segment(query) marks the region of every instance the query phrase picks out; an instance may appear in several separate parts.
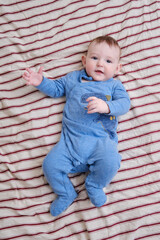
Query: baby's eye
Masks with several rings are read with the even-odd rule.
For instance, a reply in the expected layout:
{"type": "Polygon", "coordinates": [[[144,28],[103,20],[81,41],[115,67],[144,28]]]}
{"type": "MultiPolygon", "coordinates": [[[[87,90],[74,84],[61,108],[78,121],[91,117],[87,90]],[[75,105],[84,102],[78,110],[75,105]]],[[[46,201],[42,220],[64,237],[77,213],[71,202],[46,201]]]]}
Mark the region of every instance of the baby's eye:
{"type": "Polygon", "coordinates": [[[111,63],[111,60],[107,59],[106,61],[107,63],[111,63]]]}
{"type": "Polygon", "coordinates": [[[93,60],[97,60],[98,58],[94,56],[92,58],[93,60]]]}

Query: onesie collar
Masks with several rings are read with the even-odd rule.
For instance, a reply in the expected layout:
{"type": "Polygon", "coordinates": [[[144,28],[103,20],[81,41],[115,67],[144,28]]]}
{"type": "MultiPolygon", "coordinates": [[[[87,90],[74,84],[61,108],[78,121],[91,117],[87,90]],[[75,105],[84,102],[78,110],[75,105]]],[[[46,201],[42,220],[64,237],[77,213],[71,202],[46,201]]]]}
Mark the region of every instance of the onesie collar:
{"type": "Polygon", "coordinates": [[[82,69],[81,74],[81,80],[82,78],[89,81],[93,81],[93,78],[87,75],[87,74],[85,69],[82,69]]]}
{"type": "MultiPolygon", "coordinates": [[[[84,79],[88,81],[94,81],[92,77],[91,76],[87,76],[89,75],[87,74],[85,69],[82,69],[81,72],[81,80],[84,79]]],[[[105,81],[102,82],[106,82],[107,81],[107,82],[115,80],[113,79],[115,78],[111,78],[109,79],[105,81]]],[[[96,81],[95,80],[95,82],[96,82],[96,81]]],[[[99,82],[99,81],[98,80],[98,82],[99,82]]]]}

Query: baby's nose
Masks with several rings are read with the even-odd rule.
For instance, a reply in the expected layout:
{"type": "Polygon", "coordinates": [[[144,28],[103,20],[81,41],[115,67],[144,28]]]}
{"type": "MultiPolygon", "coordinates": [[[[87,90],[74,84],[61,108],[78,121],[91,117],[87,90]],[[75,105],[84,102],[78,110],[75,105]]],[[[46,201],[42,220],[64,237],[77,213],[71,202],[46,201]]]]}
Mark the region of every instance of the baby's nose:
{"type": "Polygon", "coordinates": [[[98,66],[103,66],[103,62],[100,58],[97,63],[98,66]]]}

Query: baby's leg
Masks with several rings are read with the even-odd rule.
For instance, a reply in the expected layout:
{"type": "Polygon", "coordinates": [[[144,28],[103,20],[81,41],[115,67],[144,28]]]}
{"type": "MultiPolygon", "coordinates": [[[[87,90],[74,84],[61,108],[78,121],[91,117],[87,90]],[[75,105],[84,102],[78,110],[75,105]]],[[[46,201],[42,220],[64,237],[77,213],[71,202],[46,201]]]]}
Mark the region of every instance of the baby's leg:
{"type": "Polygon", "coordinates": [[[58,215],[68,208],[69,206],[74,200],[77,196],[77,194],[67,174],[70,172],[73,167],[72,163],[69,158],[68,152],[65,145],[61,140],[49,153],[44,160],[43,164],[43,168],[44,174],[48,182],[52,188],[54,192],[58,195],[55,201],[52,202],[50,209],[50,211],[53,216],[57,216],[58,215]]]}
{"type": "Polygon", "coordinates": [[[90,169],[90,172],[86,179],[86,187],[88,194],[89,197],[91,201],[96,207],[100,207],[101,206],[106,202],[107,198],[103,190],[104,187],[110,183],[113,178],[116,174],[120,166],[120,163],[121,157],[118,152],[116,144],[110,140],[106,141],[99,141],[97,145],[97,148],[89,160],[88,163],[90,166],[89,171],[90,169]]]}

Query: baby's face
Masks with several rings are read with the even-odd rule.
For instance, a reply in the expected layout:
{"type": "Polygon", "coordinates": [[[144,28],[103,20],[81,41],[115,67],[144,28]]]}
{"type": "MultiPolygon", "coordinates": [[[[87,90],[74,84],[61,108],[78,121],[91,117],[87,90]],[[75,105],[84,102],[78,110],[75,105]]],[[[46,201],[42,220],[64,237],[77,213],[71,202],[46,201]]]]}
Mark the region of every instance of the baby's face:
{"type": "Polygon", "coordinates": [[[95,81],[105,81],[111,78],[116,74],[118,73],[121,67],[120,63],[119,62],[120,54],[120,50],[118,47],[112,46],[111,47],[105,42],[100,43],[92,42],[89,47],[87,54],[87,56],[83,56],[82,58],[82,62],[85,68],[88,75],[92,77],[95,81]]]}

